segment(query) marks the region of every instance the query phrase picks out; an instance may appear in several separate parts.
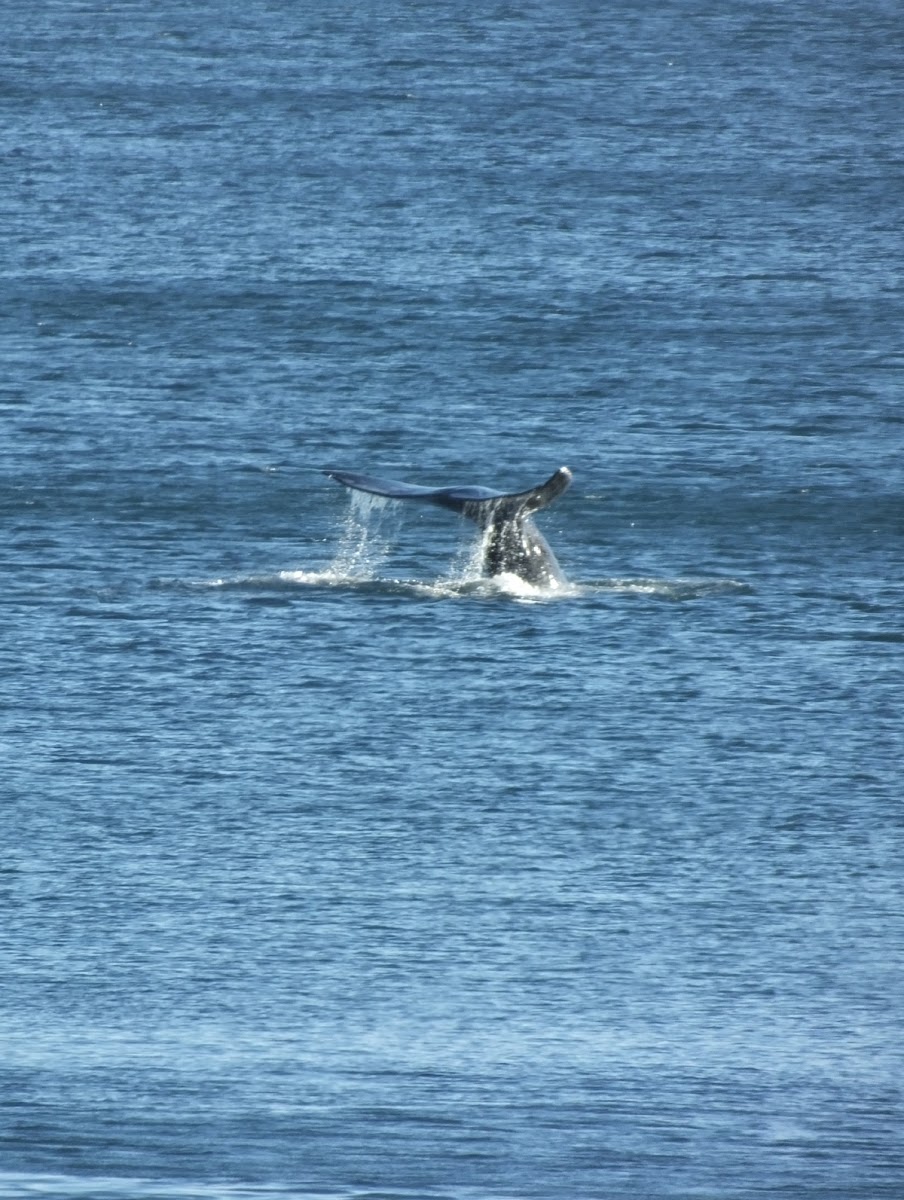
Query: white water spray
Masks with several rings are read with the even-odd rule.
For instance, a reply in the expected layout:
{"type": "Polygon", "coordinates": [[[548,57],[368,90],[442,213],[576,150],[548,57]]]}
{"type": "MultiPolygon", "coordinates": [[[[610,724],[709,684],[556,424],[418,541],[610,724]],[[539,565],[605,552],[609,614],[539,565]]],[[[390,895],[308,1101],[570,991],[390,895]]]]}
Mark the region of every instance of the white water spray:
{"type": "Polygon", "coordinates": [[[361,492],[352,492],[349,496],[349,506],[344,520],[336,553],[326,572],[338,578],[361,580],[372,580],[390,551],[398,522],[398,505],[386,498],[361,492]]]}

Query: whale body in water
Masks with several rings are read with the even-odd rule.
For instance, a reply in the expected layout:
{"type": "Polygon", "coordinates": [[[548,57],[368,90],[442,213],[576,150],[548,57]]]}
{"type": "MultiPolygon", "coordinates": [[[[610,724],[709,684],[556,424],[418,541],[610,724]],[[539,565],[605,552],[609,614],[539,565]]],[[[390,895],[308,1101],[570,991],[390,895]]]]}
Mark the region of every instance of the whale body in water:
{"type": "Polygon", "coordinates": [[[344,471],[324,471],[328,477],[351,489],[391,499],[420,501],[449,509],[475,522],[484,531],[483,571],[491,577],[510,572],[533,586],[556,588],[566,581],[550,547],[532,520],[532,514],[546,507],[568,488],[572,480],[572,472],[566,467],[561,467],[542,484],[518,493],[502,493],[480,486],[468,486],[433,488],[344,471]]]}

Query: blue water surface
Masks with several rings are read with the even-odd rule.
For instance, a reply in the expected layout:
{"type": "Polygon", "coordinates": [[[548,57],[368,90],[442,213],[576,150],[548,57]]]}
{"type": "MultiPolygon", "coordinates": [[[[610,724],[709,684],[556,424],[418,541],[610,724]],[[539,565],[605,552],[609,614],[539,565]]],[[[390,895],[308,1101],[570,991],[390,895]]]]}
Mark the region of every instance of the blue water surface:
{"type": "Polygon", "coordinates": [[[771,0],[331,3],[47,0],[5,8],[0,63],[2,632],[0,644],[0,1197],[93,1200],[898,1200],[904,1193],[904,847],[901,787],[904,656],[901,9],[891,0],[795,6],[771,0]],[[567,464],[576,483],[537,519],[569,581],[555,592],[481,574],[473,527],[446,511],[357,500],[321,472],[338,467],[439,487],[529,488],[567,464]]]}

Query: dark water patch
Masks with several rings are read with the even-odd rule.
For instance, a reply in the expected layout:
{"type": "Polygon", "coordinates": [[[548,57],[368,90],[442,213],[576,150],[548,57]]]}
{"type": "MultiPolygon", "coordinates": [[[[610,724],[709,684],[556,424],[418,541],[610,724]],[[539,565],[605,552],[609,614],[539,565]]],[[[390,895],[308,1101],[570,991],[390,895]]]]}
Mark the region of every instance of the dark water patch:
{"type": "Polygon", "coordinates": [[[896,644],[904,643],[904,631],[889,631],[850,629],[848,630],[822,630],[810,632],[807,636],[811,641],[840,642],[857,641],[896,644]]]}

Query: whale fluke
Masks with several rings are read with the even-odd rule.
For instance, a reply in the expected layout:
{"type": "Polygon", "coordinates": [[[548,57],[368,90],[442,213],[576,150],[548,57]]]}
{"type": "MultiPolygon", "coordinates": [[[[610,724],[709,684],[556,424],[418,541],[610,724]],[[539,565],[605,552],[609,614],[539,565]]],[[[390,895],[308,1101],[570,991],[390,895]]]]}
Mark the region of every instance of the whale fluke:
{"type": "Polygon", "coordinates": [[[324,471],[328,477],[351,489],[395,500],[417,500],[449,509],[475,522],[485,533],[483,569],[490,576],[511,573],[533,585],[557,588],[564,582],[564,577],[553,553],[531,519],[532,514],[548,506],[570,486],[573,473],[566,467],[561,467],[542,484],[521,492],[505,493],[478,486],[432,488],[346,471],[324,471]]]}

